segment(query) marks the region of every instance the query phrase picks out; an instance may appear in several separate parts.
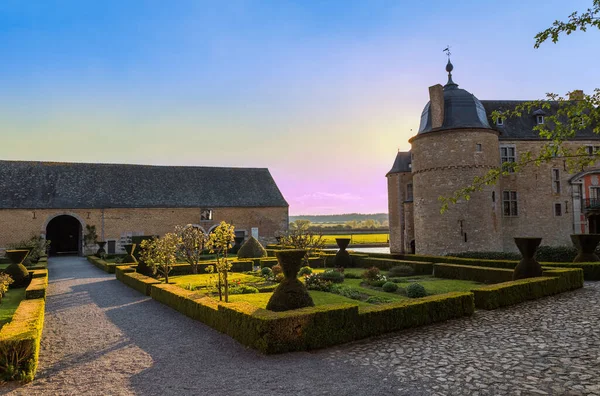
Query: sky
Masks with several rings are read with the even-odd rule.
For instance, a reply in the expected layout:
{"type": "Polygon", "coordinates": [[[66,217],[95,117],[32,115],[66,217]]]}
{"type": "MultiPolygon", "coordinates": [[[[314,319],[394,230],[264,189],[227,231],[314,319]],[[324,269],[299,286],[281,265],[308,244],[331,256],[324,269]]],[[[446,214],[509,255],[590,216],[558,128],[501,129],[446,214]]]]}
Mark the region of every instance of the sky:
{"type": "Polygon", "coordinates": [[[378,0],[303,1],[101,0],[1,0],[0,9],[0,159],[174,165],[268,167],[290,206],[290,215],[387,212],[386,176],[398,150],[410,150],[409,138],[417,132],[421,113],[428,100],[428,86],[446,82],[444,47],[451,45],[454,81],[480,99],[540,99],[548,92],[565,93],[577,88],[589,92],[600,85],[596,67],[600,62],[600,32],[577,33],[534,50],[534,35],[574,11],[590,7],[592,0],[492,0],[430,1],[378,0]]]}

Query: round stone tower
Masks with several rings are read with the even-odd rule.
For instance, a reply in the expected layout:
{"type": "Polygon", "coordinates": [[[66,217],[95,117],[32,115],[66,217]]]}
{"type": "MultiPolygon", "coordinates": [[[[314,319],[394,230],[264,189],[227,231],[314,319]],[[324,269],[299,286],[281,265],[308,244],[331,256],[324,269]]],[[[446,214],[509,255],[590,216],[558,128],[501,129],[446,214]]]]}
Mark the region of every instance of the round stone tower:
{"type": "Polygon", "coordinates": [[[440,213],[441,205],[440,196],[451,197],[456,190],[471,185],[476,176],[483,176],[487,171],[500,165],[498,134],[489,125],[484,107],[474,95],[460,88],[452,79],[453,64],[447,63],[448,81],[445,86],[437,85],[429,88],[430,100],[423,111],[418,134],[410,139],[412,146],[412,170],[414,197],[414,225],[416,254],[440,255],[468,251],[502,251],[501,212],[502,199],[498,185],[486,186],[483,191],[472,193],[469,200],[462,199],[456,204],[452,204],[444,214],[440,213]]]}

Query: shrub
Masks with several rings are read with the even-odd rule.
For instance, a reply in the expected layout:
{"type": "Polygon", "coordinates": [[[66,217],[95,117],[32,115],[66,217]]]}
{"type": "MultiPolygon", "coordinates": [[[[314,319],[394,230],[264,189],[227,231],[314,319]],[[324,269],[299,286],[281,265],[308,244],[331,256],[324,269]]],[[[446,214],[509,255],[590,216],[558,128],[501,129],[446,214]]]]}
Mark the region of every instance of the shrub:
{"type": "Polygon", "coordinates": [[[309,290],[313,290],[329,292],[332,286],[332,282],[324,279],[320,276],[322,274],[317,274],[313,273],[305,277],[305,285],[309,290]]]}
{"type": "Polygon", "coordinates": [[[263,267],[260,272],[261,272],[261,276],[265,278],[269,278],[273,276],[273,272],[271,268],[267,267],[263,267]]]}
{"type": "MultiPolygon", "coordinates": [[[[0,297],[5,297],[4,296],[7,291],[8,291],[9,285],[13,283],[13,278],[9,275],[4,273],[0,273],[0,297]]],[[[1,298],[0,299],[1,302],[1,298]]]]}
{"type": "Polygon", "coordinates": [[[282,274],[283,272],[281,265],[277,264],[278,265],[275,265],[271,268],[274,275],[277,276],[278,274],[282,274]]]}
{"type": "Polygon", "coordinates": [[[344,280],[344,274],[335,270],[328,270],[324,272],[320,274],[319,274],[322,279],[325,280],[329,281],[333,283],[342,283],[344,280]]]}
{"type": "Polygon", "coordinates": [[[510,269],[492,268],[477,266],[446,264],[436,264],[434,266],[434,277],[453,279],[467,280],[490,284],[491,283],[498,283],[512,280],[514,271],[510,269]]]}
{"type": "Polygon", "coordinates": [[[407,288],[407,296],[410,298],[416,298],[425,297],[427,294],[424,287],[421,284],[417,283],[411,283],[407,288]]]}
{"type": "Polygon", "coordinates": [[[362,277],[363,278],[369,281],[379,280],[380,271],[378,267],[372,267],[363,272],[362,277]]]}
{"type": "Polygon", "coordinates": [[[241,284],[241,285],[233,287],[229,290],[229,294],[252,294],[259,293],[259,290],[255,287],[247,285],[241,284]]]}
{"type": "Polygon", "coordinates": [[[31,278],[27,269],[23,264],[16,264],[12,263],[3,271],[13,279],[13,283],[11,285],[12,288],[20,288],[28,286],[31,278]]]}
{"type": "Polygon", "coordinates": [[[352,287],[339,284],[333,284],[331,287],[331,292],[348,298],[357,300],[361,300],[362,296],[360,290],[357,289],[352,287]]]}
{"type": "MultiPolygon", "coordinates": [[[[549,262],[562,262],[569,263],[573,261],[577,254],[577,249],[572,246],[541,246],[537,248],[535,259],[540,262],[546,261],[549,262]]],[[[461,253],[451,254],[451,256],[461,258],[483,259],[488,260],[520,260],[522,256],[518,253],[510,252],[463,252],[461,253]]]]}
{"type": "Polygon", "coordinates": [[[30,262],[37,263],[40,257],[45,256],[46,252],[50,245],[50,241],[46,240],[40,236],[33,234],[29,239],[21,241],[17,243],[13,244],[9,244],[9,249],[18,250],[30,250],[30,251],[27,257],[24,261],[24,265],[29,265],[30,262]]]}
{"type": "Polygon", "coordinates": [[[388,281],[385,279],[381,279],[377,280],[373,280],[368,282],[369,285],[375,287],[382,287],[388,281]]]}
{"type": "Polygon", "coordinates": [[[387,281],[389,282],[384,283],[382,287],[383,291],[391,293],[397,291],[398,287],[395,283],[391,282],[387,281]]]}
{"type": "Polygon", "coordinates": [[[397,265],[399,266],[392,267],[389,271],[388,275],[391,277],[398,277],[409,276],[413,275],[415,271],[414,270],[411,266],[407,265],[397,265]]]}
{"type": "Polygon", "coordinates": [[[300,269],[298,273],[299,276],[303,276],[311,274],[313,272],[311,268],[312,267],[305,266],[301,268],[300,269]]]}
{"type": "Polygon", "coordinates": [[[375,296],[371,296],[364,302],[366,302],[370,304],[380,304],[389,303],[393,301],[393,300],[382,297],[375,296]]]}
{"type": "Polygon", "coordinates": [[[348,279],[360,279],[361,277],[360,275],[350,272],[348,273],[344,273],[344,277],[348,279]]]}
{"type": "Polygon", "coordinates": [[[237,253],[238,258],[259,258],[267,256],[267,252],[265,249],[257,239],[251,236],[246,242],[242,245],[237,253]]]}

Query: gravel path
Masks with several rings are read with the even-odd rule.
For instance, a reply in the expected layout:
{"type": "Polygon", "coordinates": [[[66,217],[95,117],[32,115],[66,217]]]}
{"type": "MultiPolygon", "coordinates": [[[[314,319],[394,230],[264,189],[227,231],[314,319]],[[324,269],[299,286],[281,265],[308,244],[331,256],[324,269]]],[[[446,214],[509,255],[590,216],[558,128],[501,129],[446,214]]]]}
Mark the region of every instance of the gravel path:
{"type": "Polygon", "coordinates": [[[315,352],[265,356],[243,347],[231,339],[152,300],[127,287],[81,258],[50,259],[50,281],[38,375],[33,383],[21,386],[13,384],[0,388],[1,394],[28,395],[93,394],[102,395],[262,395],[461,395],[600,394],[600,331],[596,328],[600,321],[600,283],[587,284],[583,290],[520,305],[513,308],[488,312],[478,311],[475,316],[315,352]]]}

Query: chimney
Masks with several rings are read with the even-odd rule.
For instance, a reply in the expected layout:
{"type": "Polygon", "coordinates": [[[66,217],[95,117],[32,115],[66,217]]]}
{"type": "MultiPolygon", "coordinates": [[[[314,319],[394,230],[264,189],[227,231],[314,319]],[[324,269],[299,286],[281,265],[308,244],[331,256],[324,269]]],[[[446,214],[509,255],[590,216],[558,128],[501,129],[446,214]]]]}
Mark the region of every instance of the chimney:
{"type": "Polygon", "coordinates": [[[573,101],[582,100],[583,100],[584,96],[583,90],[575,90],[569,93],[569,100],[573,101]]]}
{"type": "Polygon", "coordinates": [[[432,129],[441,128],[444,120],[444,96],[442,84],[438,84],[431,87],[429,87],[430,103],[431,125],[432,129]]]}

